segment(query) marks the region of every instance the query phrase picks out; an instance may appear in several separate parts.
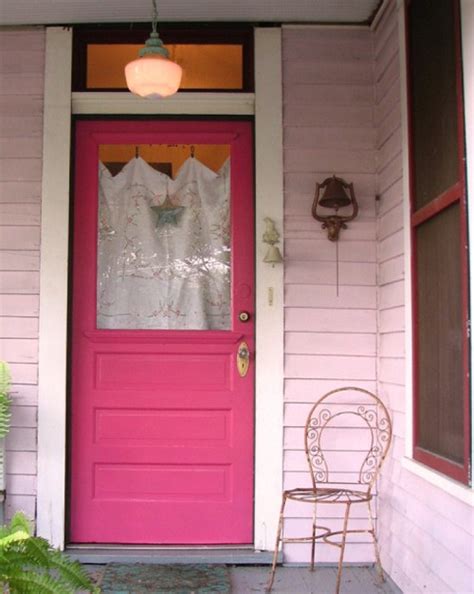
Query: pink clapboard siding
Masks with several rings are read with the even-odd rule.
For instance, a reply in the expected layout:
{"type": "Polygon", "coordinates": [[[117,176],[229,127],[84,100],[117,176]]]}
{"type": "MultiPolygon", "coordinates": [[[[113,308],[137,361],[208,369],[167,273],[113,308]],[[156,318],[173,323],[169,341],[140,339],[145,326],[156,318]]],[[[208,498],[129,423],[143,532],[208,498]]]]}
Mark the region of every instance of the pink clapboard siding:
{"type": "Polygon", "coordinates": [[[0,75],[2,82],[0,86],[0,358],[10,364],[13,382],[13,403],[12,428],[6,440],[7,456],[7,516],[22,508],[30,517],[35,518],[37,417],[37,374],[38,352],[40,209],[42,154],[42,131],[44,56],[44,30],[16,30],[0,32],[0,75]]]}
{"type": "Polygon", "coordinates": [[[474,519],[473,508],[420,478],[401,466],[401,460],[405,453],[405,397],[404,374],[405,314],[404,281],[405,255],[403,221],[402,155],[400,95],[400,71],[398,29],[398,17],[396,2],[392,1],[374,33],[375,67],[375,113],[377,133],[377,185],[380,196],[380,208],[377,220],[378,271],[379,285],[378,304],[378,383],[380,395],[391,408],[394,419],[394,444],[379,487],[379,537],[384,567],[404,592],[472,592],[474,576],[473,548],[474,519]]]}
{"type": "MultiPolygon", "coordinates": [[[[311,404],[328,390],[340,386],[355,385],[374,390],[376,385],[376,236],[375,201],[376,133],[373,120],[373,62],[372,33],[367,29],[359,29],[285,28],[283,35],[285,221],[285,373],[284,488],[309,485],[303,448],[303,427],[311,404]],[[360,206],[360,215],[341,235],[339,246],[339,290],[337,295],[336,245],[328,241],[326,233],[310,215],[316,181],[320,182],[334,173],[353,183],[360,206]]],[[[310,533],[311,506],[291,505],[287,508],[285,528],[287,536],[310,533]]],[[[361,542],[351,544],[346,552],[348,561],[363,562],[373,560],[373,548],[363,537],[361,542]]],[[[306,562],[310,558],[307,545],[287,545],[284,550],[286,562],[306,562]]],[[[317,546],[317,559],[321,562],[334,561],[338,552],[334,547],[322,544],[317,546]]],[[[335,526],[341,523],[341,511],[330,506],[322,524],[335,526]]],[[[355,510],[353,528],[365,522],[355,510]]]]}
{"type": "MultiPolygon", "coordinates": [[[[397,1],[390,0],[375,30],[356,28],[285,28],[283,34],[285,184],[285,352],[284,483],[287,488],[308,483],[303,454],[303,425],[310,406],[318,396],[335,387],[354,385],[378,392],[391,409],[394,421],[394,443],[380,483],[377,506],[379,537],[384,568],[405,592],[471,592],[473,575],[472,549],[474,526],[473,508],[410,472],[400,464],[405,452],[405,263],[400,74],[397,1]],[[353,182],[361,208],[360,215],[342,234],[339,244],[339,292],[336,296],[336,251],[310,213],[315,183],[334,173],[353,182]]],[[[0,31],[0,358],[10,362],[14,381],[13,430],[8,439],[7,513],[20,508],[35,516],[36,459],[39,269],[44,31],[0,31]]],[[[289,505],[286,522],[289,535],[309,528],[311,511],[303,506],[289,505]]],[[[372,548],[363,542],[349,546],[347,561],[372,561],[372,548]]],[[[307,545],[285,547],[286,561],[305,562],[310,557],[307,545]]],[[[318,561],[334,561],[335,549],[318,545],[318,561]]],[[[339,521],[342,511],[332,506],[328,524],[339,521]]],[[[354,509],[354,526],[363,521],[359,511],[354,509]]]]}

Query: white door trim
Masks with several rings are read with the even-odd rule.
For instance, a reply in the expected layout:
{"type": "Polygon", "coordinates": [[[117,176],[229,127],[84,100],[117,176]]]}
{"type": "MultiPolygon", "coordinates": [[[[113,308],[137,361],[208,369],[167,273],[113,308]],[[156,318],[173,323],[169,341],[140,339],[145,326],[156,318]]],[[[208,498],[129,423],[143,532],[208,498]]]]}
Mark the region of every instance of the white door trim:
{"type": "Polygon", "coordinates": [[[111,115],[123,114],[134,115],[253,115],[255,111],[255,95],[251,93],[196,93],[192,92],[180,95],[178,94],[160,101],[144,100],[127,92],[112,93],[108,92],[93,93],[81,92],[72,93],[72,113],[76,115],[104,114],[111,115]]]}
{"type": "Polygon", "coordinates": [[[70,159],[72,30],[55,27],[46,29],[46,38],[43,146],[40,290],[38,408],[38,466],[37,489],[37,533],[61,548],[64,542],[66,450],[66,406],[68,271],[70,159]]]}
{"type": "Polygon", "coordinates": [[[255,56],[256,94],[179,94],[158,103],[145,101],[127,93],[71,94],[70,87],[72,60],[72,30],[52,26],[46,32],[46,59],[42,201],[42,221],[40,317],[37,532],[57,547],[64,548],[65,540],[66,438],[67,308],[68,304],[69,210],[71,114],[136,114],[255,115],[256,209],[256,308],[256,357],[255,548],[269,551],[273,547],[282,485],[283,353],[283,267],[263,264],[264,246],[260,240],[263,233],[263,217],[272,217],[283,236],[283,172],[281,76],[281,29],[255,29],[255,56]],[[270,288],[273,294],[272,305],[269,301],[270,288]]]}
{"type": "Polygon", "coordinates": [[[280,248],[283,254],[283,163],[282,68],[281,29],[271,28],[256,29],[255,42],[255,124],[256,196],[256,412],[255,465],[255,547],[260,550],[273,550],[281,499],[283,467],[284,310],[283,303],[284,282],[282,265],[272,265],[262,262],[268,246],[261,241],[264,230],[264,217],[271,217],[281,235],[280,248]]]}

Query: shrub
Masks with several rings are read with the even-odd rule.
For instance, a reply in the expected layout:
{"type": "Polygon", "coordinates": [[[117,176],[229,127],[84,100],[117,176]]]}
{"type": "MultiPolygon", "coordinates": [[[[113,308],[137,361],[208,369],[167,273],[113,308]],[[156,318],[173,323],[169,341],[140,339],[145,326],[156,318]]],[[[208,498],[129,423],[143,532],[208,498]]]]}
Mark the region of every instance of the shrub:
{"type": "Polygon", "coordinates": [[[14,515],[9,525],[0,528],[0,582],[10,594],[73,594],[79,590],[96,593],[100,591],[92,582],[78,562],[73,561],[60,551],[52,547],[48,541],[42,538],[32,536],[29,521],[23,513],[19,512],[14,515]]]}
{"type": "MultiPolygon", "coordinates": [[[[29,521],[23,513],[19,512],[14,515],[9,525],[0,528],[0,586],[3,586],[3,591],[12,594],[73,594],[79,590],[90,592],[99,592],[99,589],[95,587],[79,563],[71,560],[60,551],[52,547],[48,541],[42,538],[33,536],[29,521]]],[[[0,361],[0,439],[4,438],[10,428],[10,403],[9,392],[11,380],[8,366],[4,361],[0,361]]],[[[3,462],[3,451],[0,449],[0,466],[3,462]]]]}

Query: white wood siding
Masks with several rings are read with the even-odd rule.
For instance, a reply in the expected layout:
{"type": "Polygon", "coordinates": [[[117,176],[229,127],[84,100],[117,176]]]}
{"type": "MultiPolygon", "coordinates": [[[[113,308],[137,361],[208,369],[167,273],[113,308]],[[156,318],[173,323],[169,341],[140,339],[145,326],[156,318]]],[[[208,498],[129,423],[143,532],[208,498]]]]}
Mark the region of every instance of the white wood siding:
{"type": "MultiPolygon", "coordinates": [[[[310,486],[303,448],[303,428],[310,405],[327,391],[335,387],[355,384],[373,390],[376,385],[376,296],[375,147],[376,133],[373,120],[373,87],[372,34],[368,29],[314,28],[284,28],[283,42],[285,215],[285,406],[284,429],[284,487],[310,486]],[[339,295],[336,289],[336,245],[327,239],[327,234],[310,214],[316,184],[333,173],[353,183],[361,213],[341,234],[339,245],[339,295]]],[[[288,504],[286,535],[310,534],[311,506],[288,504]]],[[[366,542],[348,546],[347,561],[372,561],[373,549],[366,542]]],[[[307,545],[286,545],[285,561],[306,562],[310,559],[307,545]]],[[[333,546],[318,545],[317,558],[319,562],[334,561],[338,552],[333,546]]],[[[323,525],[341,525],[341,509],[329,506],[323,525]]],[[[364,522],[354,507],[353,526],[364,522]]]]}
{"type": "Polygon", "coordinates": [[[22,30],[2,31],[0,38],[0,191],[0,359],[6,360],[11,366],[13,385],[13,403],[12,427],[6,441],[7,453],[7,516],[22,508],[30,517],[35,518],[36,468],[38,329],[39,296],[40,203],[42,156],[42,127],[44,64],[44,32],[39,29],[22,30]]]}
{"type": "MultiPolygon", "coordinates": [[[[303,425],[310,406],[318,396],[335,387],[354,384],[379,392],[391,409],[394,420],[394,444],[380,484],[378,507],[380,540],[384,567],[405,592],[472,592],[474,508],[438,486],[409,470],[404,459],[408,436],[405,379],[406,261],[404,208],[407,198],[404,192],[397,0],[392,0],[374,32],[355,28],[285,27],[283,36],[285,189],[285,356],[284,487],[309,484],[303,454],[303,425]],[[335,245],[330,243],[310,212],[316,182],[334,173],[353,183],[361,208],[360,215],[341,235],[339,246],[339,296],[336,292],[335,245]]],[[[39,271],[44,34],[43,30],[1,31],[0,40],[0,357],[10,362],[14,383],[13,429],[8,441],[8,513],[20,508],[35,516],[39,271]]],[[[309,528],[310,509],[296,505],[288,508],[287,528],[290,534],[309,528]]],[[[347,561],[372,561],[372,548],[363,543],[349,547],[347,561]]],[[[306,562],[310,556],[305,544],[285,548],[286,561],[306,562]]],[[[320,546],[318,561],[334,560],[335,549],[320,546]]],[[[335,506],[327,523],[332,525],[340,519],[340,511],[335,506]]],[[[356,508],[353,524],[363,521],[356,508]]]]}
{"type": "MultiPolygon", "coordinates": [[[[379,286],[378,305],[378,388],[381,396],[391,409],[394,420],[394,440],[389,460],[386,464],[379,490],[379,535],[384,568],[404,592],[415,593],[423,592],[464,593],[473,592],[473,508],[412,472],[403,465],[407,440],[405,416],[411,414],[406,408],[405,377],[405,307],[411,307],[405,300],[405,284],[410,282],[405,274],[404,203],[408,198],[404,193],[402,142],[402,123],[400,97],[400,61],[397,5],[393,0],[375,31],[375,112],[377,132],[377,184],[380,201],[377,223],[377,259],[379,286]]],[[[410,394],[412,386],[406,386],[410,394]]]]}

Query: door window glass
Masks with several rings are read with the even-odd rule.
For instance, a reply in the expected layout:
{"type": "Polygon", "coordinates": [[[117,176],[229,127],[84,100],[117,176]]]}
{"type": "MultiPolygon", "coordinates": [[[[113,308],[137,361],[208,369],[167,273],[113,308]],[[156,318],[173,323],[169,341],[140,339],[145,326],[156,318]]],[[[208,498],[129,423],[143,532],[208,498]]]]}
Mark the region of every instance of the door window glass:
{"type": "Polygon", "coordinates": [[[98,329],[128,329],[225,330],[230,328],[231,243],[230,238],[230,147],[226,145],[101,145],[99,151],[97,325],[98,329]]]}

